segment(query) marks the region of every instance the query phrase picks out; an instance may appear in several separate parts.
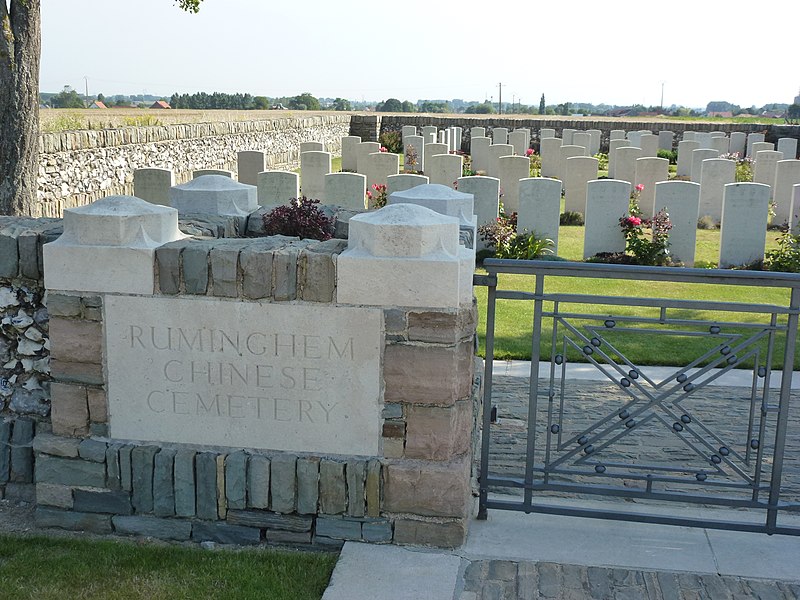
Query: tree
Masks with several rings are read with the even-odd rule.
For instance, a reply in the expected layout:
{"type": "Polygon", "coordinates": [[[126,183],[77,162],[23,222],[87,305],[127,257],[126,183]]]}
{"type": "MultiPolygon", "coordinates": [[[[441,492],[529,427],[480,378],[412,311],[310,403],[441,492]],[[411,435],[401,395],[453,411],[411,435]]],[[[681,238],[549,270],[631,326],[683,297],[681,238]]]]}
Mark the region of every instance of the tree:
{"type": "Polygon", "coordinates": [[[787,112],[787,118],[792,121],[800,120],[800,104],[793,104],[788,107],[787,112]]]}
{"type": "Polygon", "coordinates": [[[411,102],[407,100],[406,100],[402,102],[402,112],[416,112],[416,105],[411,102]]]}
{"type": "MultiPolygon", "coordinates": [[[[1,0],[0,5],[0,89],[0,215],[23,215],[40,216],[36,199],[38,164],[39,109],[39,80],[41,45],[41,0],[1,0]]],[[[201,0],[177,0],[178,7],[188,12],[197,13],[201,0]]]]}
{"type": "Polygon", "coordinates": [[[289,100],[289,108],[296,110],[320,110],[320,104],[317,98],[306,92],[303,93],[290,99],[289,100]]]}
{"type": "Polygon", "coordinates": [[[72,109],[77,108],[84,108],[85,105],[83,100],[74,89],[67,85],[66,85],[60,93],[50,99],[50,103],[53,108],[68,108],[72,109]]]}
{"type": "Polygon", "coordinates": [[[543,116],[546,112],[546,108],[545,97],[544,93],[543,93],[540,100],[539,107],[539,114],[543,116]]]}
{"type": "Polygon", "coordinates": [[[376,107],[376,111],[381,112],[402,112],[402,102],[395,98],[390,98],[383,102],[384,103],[379,103],[376,107]]]}
{"type": "Polygon", "coordinates": [[[253,105],[254,109],[259,110],[265,110],[269,109],[271,105],[268,98],[263,96],[255,96],[253,99],[253,105]]]}
{"type": "Polygon", "coordinates": [[[484,101],[483,103],[469,106],[465,110],[465,114],[494,114],[496,111],[493,104],[488,101],[484,101]]]}
{"type": "Polygon", "coordinates": [[[333,110],[338,111],[352,111],[352,106],[349,100],[340,97],[336,97],[334,101],[332,106],[333,110]]]}

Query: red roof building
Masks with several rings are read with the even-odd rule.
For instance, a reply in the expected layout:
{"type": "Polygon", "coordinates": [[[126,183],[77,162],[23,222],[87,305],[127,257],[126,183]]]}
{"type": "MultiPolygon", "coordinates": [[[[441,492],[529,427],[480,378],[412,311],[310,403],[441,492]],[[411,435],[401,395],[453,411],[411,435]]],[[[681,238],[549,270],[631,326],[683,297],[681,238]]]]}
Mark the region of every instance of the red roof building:
{"type": "Polygon", "coordinates": [[[154,103],[154,104],[149,107],[152,109],[170,109],[171,107],[166,101],[160,100],[154,103]]]}

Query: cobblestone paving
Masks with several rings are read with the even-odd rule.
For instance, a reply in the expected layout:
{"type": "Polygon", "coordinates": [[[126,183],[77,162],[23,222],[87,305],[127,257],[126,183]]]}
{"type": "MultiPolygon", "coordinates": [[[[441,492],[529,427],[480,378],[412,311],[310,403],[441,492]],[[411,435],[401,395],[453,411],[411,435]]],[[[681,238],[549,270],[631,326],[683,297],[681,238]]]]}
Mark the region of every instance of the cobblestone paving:
{"type": "Polygon", "coordinates": [[[566,600],[703,600],[789,600],[800,599],[800,583],[779,582],[714,575],[662,572],[582,566],[544,562],[518,562],[498,560],[482,560],[469,563],[464,575],[464,587],[457,600],[528,600],[543,599],[566,600]]]}
{"type": "MultiPolygon", "coordinates": [[[[718,487],[698,485],[694,475],[701,470],[709,472],[709,480],[741,484],[742,480],[723,462],[724,473],[716,472],[706,456],[699,456],[684,441],[689,438],[685,431],[678,435],[671,428],[673,418],[663,423],[653,420],[626,431],[622,420],[617,418],[617,413],[630,398],[615,385],[599,381],[568,381],[564,402],[563,418],[558,422],[548,412],[549,380],[541,379],[539,409],[537,415],[537,439],[545,441],[548,423],[559,422],[566,448],[561,450],[551,444],[551,458],[570,450],[565,441],[580,431],[591,430],[590,437],[598,429],[592,429],[593,424],[607,415],[613,415],[606,427],[614,427],[613,436],[621,431],[622,435],[614,444],[592,456],[592,461],[632,465],[629,469],[621,466],[610,468],[607,473],[643,473],[637,466],[644,464],[668,466],[674,469],[674,477],[685,480],[688,484],[674,483],[661,484],[663,490],[710,494],[731,493],[718,487]]],[[[692,425],[702,423],[731,449],[731,460],[747,474],[754,473],[754,461],[747,465],[742,459],[751,439],[747,430],[750,409],[750,388],[711,386],[669,408],[677,415],[688,414],[693,418],[692,425]]],[[[498,409],[499,423],[492,425],[492,440],[490,448],[490,474],[518,476],[524,473],[528,411],[528,379],[502,376],[493,380],[493,403],[498,409]]],[[[796,393],[792,398],[783,475],[782,500],[800,504],[800,397],[796,393]]],[[[771,441],[774,437],[775,413],[769,413],[764,437],[765,457],[762,472],[768,475],[771,462],[771,441]]],[[[641,486],[641,482],[621,479],[604,478],[603,483],[612,485],[641,486]]],[[[584,482],[597,478],[585,475],[571,475],[562,480],[584,482]]],[[[720,442],[703,432],[700,436],[714,447],[720,446],[720,442]]],[[[543,446],[537,442],[537,463],[541,464],[543,446]]],[[[557,416],[559,401],[557,388],[552,409],[557,416]]],[[[770,395],[769,404],[777,405],[777,390],[770,395]]],[[[586,475],[593,468],[591,463],[582,465],[586,475]]],[[[739,497],[748,498],[749,491],[738,491],[739,497]]],[[[653,410],[660,415],[665,414],[660,410],[653,410]]],[[[710,455],[714,450],[702,450],[710,455]]],[[[495,492],[504,493],[500,487],[495,492]]],[[[757,437],[757,430],[751,435],[757,437]]]]}

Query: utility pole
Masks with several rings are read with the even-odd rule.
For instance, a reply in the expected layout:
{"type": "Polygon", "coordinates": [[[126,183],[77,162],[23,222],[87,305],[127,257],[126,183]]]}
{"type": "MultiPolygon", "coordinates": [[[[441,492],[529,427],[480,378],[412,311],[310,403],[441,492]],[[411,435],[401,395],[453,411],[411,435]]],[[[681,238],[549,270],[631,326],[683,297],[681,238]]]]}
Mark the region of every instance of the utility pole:
{"type": "Polygon", "coordinates": [[[661,100],[660,107],[663,112],[664,102],[664,88],[665,82],[662,82],[661,87],[661,100]]]}
{"type": "Polygon", "coordinates": [[[512,108],[512,113],[515,113],[515,94],[512,93],[512,105],[511,110],[512,108]]]}
{"type": "Polygon", "coordinates": [[[502,114],[502,83],[498,83],[499,89],[499,99],[498,110],[498,114],[502,114]]]}
{"type": "Polygon", "coordinates": [[[85,84],[85,101],[87,106],[89,106],[88,82],[88,76],[84,76],[85,84]]]}

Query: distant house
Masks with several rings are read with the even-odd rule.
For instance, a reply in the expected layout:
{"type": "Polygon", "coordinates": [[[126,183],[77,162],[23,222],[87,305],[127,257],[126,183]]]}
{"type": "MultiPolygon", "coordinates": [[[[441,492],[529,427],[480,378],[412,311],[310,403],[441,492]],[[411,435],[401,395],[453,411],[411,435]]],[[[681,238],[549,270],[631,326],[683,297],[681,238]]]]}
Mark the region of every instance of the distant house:
{"type": "Polygon", "coordinates": [[[732,118],[733,116],[732,112],[730,111],[713,111],[707,113],[708,118],[709,117],[713,117],[732,118]]]}
{"type": "Polygon", "coordinates": [[[94,109],[107,109],[107,107],[102,101],[96,100],[87,108],[94,109]]]}
{"type": "Polygon", "coordinates": [[[152,109],[170,109],[171,107],[166,101],[160,100],[155,102],[149,107],[152,109]]]}

